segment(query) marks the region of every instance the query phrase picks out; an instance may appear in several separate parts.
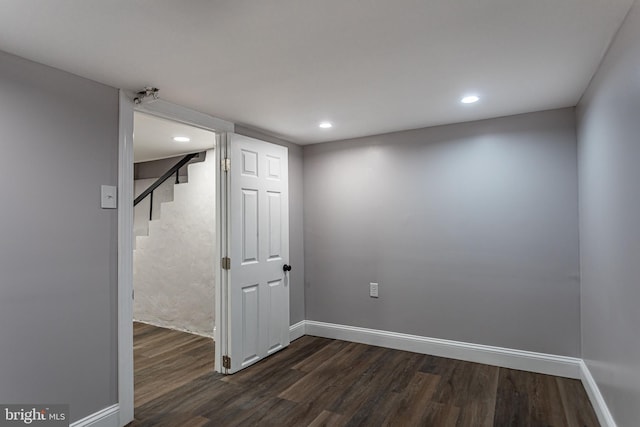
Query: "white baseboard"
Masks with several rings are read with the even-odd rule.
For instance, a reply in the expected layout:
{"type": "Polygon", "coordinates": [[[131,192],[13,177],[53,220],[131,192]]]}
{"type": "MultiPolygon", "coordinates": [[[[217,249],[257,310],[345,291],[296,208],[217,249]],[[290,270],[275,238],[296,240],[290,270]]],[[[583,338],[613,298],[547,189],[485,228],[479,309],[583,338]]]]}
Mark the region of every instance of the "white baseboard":
{"type": "Polygon", "coordinates": [[[306,333],[306,321],[304,320],[290,326],[290,341],[293,341],[305,335],[306,333]]]}
{"type": "Polygon", "coordinates": [[[616,424],[601,393],[597,384],[587,366],[585,362],[582,359],[580,362],[581,380],[600,423],[602,427],[616,427],[616,424]]]}
{"type": "Polygon", "coordinates": [[[306,334],[316,336],[366,344],[431,355],[456,359],[508,368],[576,379],[581,379],[581,359],[527,351],[433,338],[405,334],[357,327],[347,326],[307,320],[303,326],[293,325],[300,329],[304,329],[306,334]]]}
{"type": "Polygon", "coordinates": [[[577,379],[580,379],[602,427],[617,427],[598,386],[583,359],[512,349],[412,335],[392,332],[313,321],[304,320],[290,326],[290,339],[293,341],[305,335],[309,335],[342,340],[455,359],[526,371],[577,379]]]}
{"type": "Polygon", "coordinates": [[[70,427],[119,427],[119,405],[116,404],[109,407],[105,408],[71,424],[70,427]]]}

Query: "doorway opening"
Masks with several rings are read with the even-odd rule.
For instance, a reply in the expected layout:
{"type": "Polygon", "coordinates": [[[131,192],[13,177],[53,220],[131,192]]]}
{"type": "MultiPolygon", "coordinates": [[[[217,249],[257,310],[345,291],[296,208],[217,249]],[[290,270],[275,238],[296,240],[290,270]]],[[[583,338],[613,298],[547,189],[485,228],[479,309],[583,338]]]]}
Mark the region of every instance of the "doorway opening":
{"type": "MultiPolygon", "coordinates": [[[[210,304],[214,309],[213,339],[192,334],[190,339],[205,339],[210,343],[210,350],[204,352],[202,368],[213,375],[234,373],[288,346],[289,317],[288,212],[288,153],[284,147],[234,134],[234,124],[156,98],[146,103],[134,103],[131,95],[120,90],[120,105],[118,203],[118,403],[120,426],[134,421],[134,318],[134,297],[141,297],[133,284],[133,272],[134,130],[134,116],[138,113],[212,132],[214,136],[214,147],[180,151],[179,155],[204,151],[204,163],[213,160],[215,173],[210,185],[215,191],[213,257],[210,262],[214,272],[214,297],[210,304]],[[264,274],[254,275],[256,267],[264,274]]],[[[169,344],[165,346],[186,350],[196,343],[184,342],[179,345],[169,344]]],[[[157,378],[152,371],[163,363],[158,359],[158,363],[151,363],[145,372],[157,378]]],[[[148,352],[154,354],[161,353],[163,348],[145,345],[148,352]]],[[[185,380],[176,372],[167,375],[168,384],[174,379],[185,380]]],[[[149,217],[153,223],[154,202],[148,201],[149,217]]],[[[137,331],[148,336],[149,332],[141,322],[137,331]]],[[[164,328],[172,334],[189,334],[182,331],[164,328]]],[[[160,343],[164,339],[156,335],[150,342],[160,343]]],[[[182,185],[179,170],[177,174],[178,185],[182,185]]],[[[173,363],[189,363],[187,358],[173,363]]],[[[163,263],[170,266],[174,263],[165,259],[163,263]]],[[[136,128],[136,138],[140,138],[140,130],[136,128]]],[[[141,247],[136,240],[136,251],[141,247]]]]}
{"type": "Polygon", "coordinates": [[[216,134],[210,130],[137,111],[134,115],[133,155],[134,159],[133,280],[134,399],[136,409],[173,387],[178,387],[190,379],[180,374],[180,367],[192,367],[197,363],[202,373],[214,371],[215,301],[217,247],[216,234],[216,134]],[[167,378],[165,387],[158,389],[157,377],[167,378]],[[197,361],[189,354],[196,348],[200,357],[197,361]]]}

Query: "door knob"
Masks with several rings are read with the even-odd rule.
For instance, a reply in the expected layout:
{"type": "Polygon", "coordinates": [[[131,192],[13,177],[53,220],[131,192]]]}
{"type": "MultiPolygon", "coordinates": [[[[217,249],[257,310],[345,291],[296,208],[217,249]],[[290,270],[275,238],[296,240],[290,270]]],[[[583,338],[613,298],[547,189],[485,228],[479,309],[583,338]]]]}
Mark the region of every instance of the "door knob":
{"type": "Polygon", "coordinates": [[[291,265],[289,265],[285,264],[283,267],[283,271],[286,272],[292,271],[290,270],[292,269],[291,265]]]}

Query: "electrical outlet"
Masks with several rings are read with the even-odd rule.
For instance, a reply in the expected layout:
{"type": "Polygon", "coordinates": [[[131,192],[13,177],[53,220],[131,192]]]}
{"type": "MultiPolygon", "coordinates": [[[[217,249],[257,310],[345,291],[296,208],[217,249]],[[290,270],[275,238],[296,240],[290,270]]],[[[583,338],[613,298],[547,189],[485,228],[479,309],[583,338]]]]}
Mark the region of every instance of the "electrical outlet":
{"type": "Polygon", "coordinates": [[[378,298],[378,283],[370,283],[370,297],[377,298],[378,298]]]}

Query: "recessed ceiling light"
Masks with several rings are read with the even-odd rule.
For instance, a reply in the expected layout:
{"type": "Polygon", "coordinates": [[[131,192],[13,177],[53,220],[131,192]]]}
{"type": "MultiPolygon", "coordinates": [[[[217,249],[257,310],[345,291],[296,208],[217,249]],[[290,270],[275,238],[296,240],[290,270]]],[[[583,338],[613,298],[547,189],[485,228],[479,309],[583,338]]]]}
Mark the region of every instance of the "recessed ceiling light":
{"type": "Polygon", "coordinates": [[[321,122],[319,125],[320,128],[327,129],[332,127],[332,124],[329,122],[321,122]]]}
{"type": "Polygon", "coordinates": [[[469,104],[477,102],[480,98],[478,96],[474,95],[470,95],[462,98],[460,102],[464,103],[465,104],[469,104]]]}
{"type": "Polygon", "coordinates": [[[177,136],[172,139],[176,142],[178,142],[185,143],[190,141],[190,138],[182,136],[177,136]]]}

